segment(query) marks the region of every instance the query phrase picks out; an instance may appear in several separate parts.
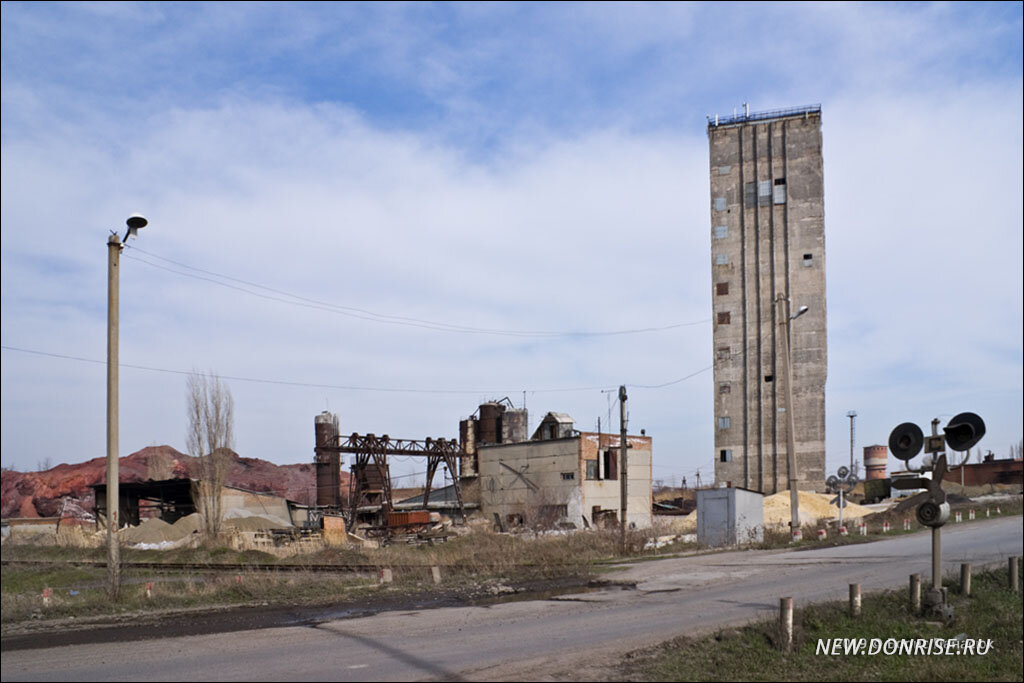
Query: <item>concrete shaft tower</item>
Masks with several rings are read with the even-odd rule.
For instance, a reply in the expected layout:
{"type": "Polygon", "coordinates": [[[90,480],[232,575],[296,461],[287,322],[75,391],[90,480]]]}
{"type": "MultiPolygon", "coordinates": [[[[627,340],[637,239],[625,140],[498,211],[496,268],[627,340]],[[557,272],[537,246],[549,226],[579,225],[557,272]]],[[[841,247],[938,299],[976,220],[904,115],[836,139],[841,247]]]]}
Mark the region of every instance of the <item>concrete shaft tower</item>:
{"type": "Polygon", "coordinates": [[[807,305],[806,314],[791,322],[794,430],[798,489],[823,489],[825,474],[825,388],[827,369],[826,299],[821,106],[813,106],[708,119],[710,167],[715,434],[715,480],[770,494],[787,488],[786,423],[782,353],[783,331],[779,329],[775,300],[779,293],[789,298],[791,314],[807,305]]]}

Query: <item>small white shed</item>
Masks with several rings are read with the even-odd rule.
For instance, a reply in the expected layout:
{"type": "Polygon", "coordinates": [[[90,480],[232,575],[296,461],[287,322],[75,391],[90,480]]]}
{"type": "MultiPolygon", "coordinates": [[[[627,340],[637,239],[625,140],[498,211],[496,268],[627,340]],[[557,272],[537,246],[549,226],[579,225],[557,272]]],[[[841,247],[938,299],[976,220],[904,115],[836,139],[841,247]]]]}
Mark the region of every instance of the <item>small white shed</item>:
{"type": "Polygon", "coordinates": [[[714,547],[759,542],[763,541],[763,497],[761,493],[740,488],[698,489],[696,498],[697,502],[697,539],[699,544],[709,547],[714,547]]]}

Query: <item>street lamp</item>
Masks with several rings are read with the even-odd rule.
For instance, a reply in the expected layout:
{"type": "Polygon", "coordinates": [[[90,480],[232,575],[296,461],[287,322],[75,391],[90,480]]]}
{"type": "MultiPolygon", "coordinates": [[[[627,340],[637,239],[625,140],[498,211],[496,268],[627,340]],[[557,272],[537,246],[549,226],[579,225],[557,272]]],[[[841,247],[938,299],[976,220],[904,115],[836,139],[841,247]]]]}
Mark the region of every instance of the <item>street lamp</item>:
{"type": "MultiPolygon", "coordinates": [[[[106,484],[108,594],[111,599],[118,599],[120,584],[119,549],[117,541],[117,531],[119,527],[119,483],[118,456],[119,450],[118,435],[118,384],[119,292],[119,256],[124,245],[116,232],[112,231],[107,243],[108,247],[108,313],[107,358],[107,471],[106,484]]],[[[141,214],[133,214],[125,221],[128,228],[124,240],[131,236],[137,236],[137,232],[149,223],[141,214]]]]}
{"type": "Polygon", "coordinates": [[[783,342],[783,374],[785,378],[785,409],[787,417],[787,457],[788,483],[790,492],[791,514],[791,532],[793,541],[799,541],[802,535],[799,520],[799,507],[797,485],[797,473],[795,451],[795,434],[794,417],[792,407],[792,378],[790,340],[791,334],[791,322],[808,311],[808,306],[801,306],[795,314],[789,315],[789,300],[784,294],[779,293],[776,298],[778,324],[782,328],[783,342]]]}

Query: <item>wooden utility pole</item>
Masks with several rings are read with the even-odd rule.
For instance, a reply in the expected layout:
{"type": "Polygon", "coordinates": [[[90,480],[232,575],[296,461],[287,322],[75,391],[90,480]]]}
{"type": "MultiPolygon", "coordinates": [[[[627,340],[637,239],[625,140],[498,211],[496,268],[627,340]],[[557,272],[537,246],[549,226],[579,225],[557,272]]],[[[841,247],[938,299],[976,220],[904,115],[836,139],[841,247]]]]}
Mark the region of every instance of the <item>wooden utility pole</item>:
{"type": "Polygon", "coordinates": [[[619,389],[620,411],[620,459],[621,523],[621,553],[626,554],[627,516],[628,476],[628,450],[626,410],[626,403],[627,397],[626,388],[623,384],[619,389]]]}

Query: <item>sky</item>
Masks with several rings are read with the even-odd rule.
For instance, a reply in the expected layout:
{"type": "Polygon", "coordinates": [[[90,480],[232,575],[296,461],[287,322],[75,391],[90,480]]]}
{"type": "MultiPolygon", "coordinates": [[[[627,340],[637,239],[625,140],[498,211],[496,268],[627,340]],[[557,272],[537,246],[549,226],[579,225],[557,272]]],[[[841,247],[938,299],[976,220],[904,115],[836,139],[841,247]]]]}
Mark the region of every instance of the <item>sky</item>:
{"type": "MultiPolygon", "coordinates": [[[[185,451],[187,373],[198,370],[222,376],[234,395],[236,451],[281,464],[312,462],[314,416],[327,409],[338,414],[342,432],[458,438],[458,425],[481,401],[506,398],[529,409],[531,432],[547,411],[569,412],[580,430],[618,429],[617,386],[627,385],[630,432],[654,438],[654,479],[670,483],[714,476],[708,115],[822,104],[828,313],[827,466],[829,473],[849,459],[851,410],[856,410],[856,448],[884,442],[895,425],[976,411],[988,425],[979,447],[1006,458],[1022,438],[1022,3],[627,3],[2,3],[2,356],[2,466],[22,470],[105,456],[106,238],[137,211],[151,221],[122,253],[120,281],[120,455],[163,443],[185,451]]],[[[424,463],[398,460],[392,470],[412,481],[424,463]]]]}

